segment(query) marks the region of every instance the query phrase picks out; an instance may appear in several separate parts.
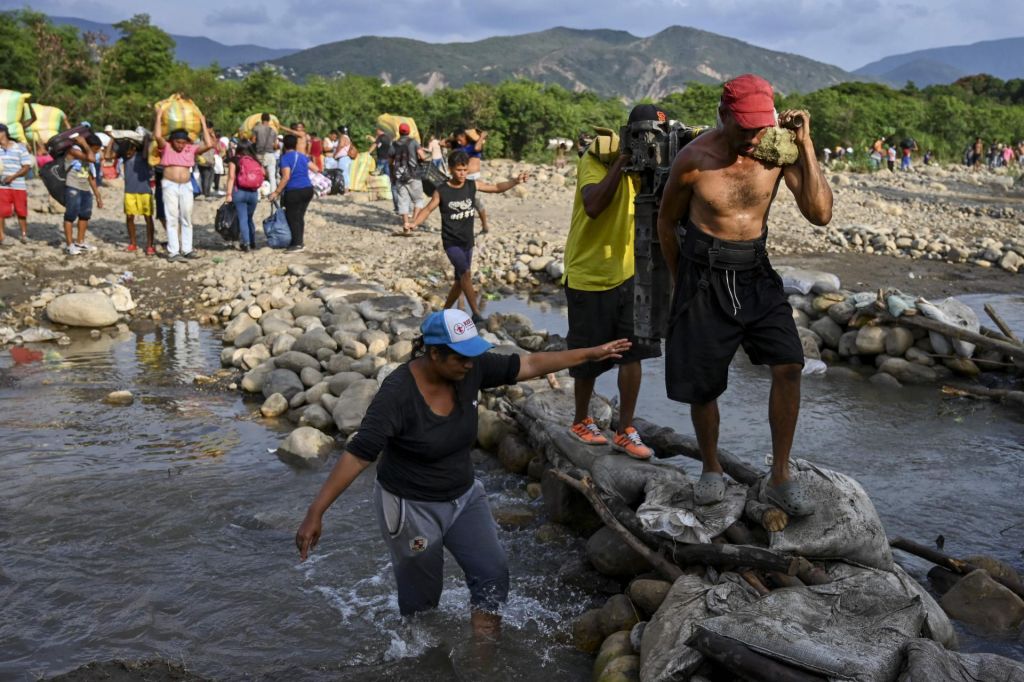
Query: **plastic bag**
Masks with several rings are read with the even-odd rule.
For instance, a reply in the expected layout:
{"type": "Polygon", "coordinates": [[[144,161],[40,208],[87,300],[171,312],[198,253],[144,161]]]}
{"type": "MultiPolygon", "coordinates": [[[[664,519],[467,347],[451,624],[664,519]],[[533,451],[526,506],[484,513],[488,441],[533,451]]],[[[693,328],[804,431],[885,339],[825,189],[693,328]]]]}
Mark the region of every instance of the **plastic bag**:
{"type": "Polygon", "coordinates": [[[285,248],[290,246],[292,237],[284,209],[275,202],[273,205],[273,211],[269,217],[263,221],[263,227],[268,246],[272,248],[285,248]]]}
{"type": "Polygon", "coordinates": [[[216,211],[214,226],[216,232],[226,241],[232,242],[238,240],[240,232],[239,222],[237,208],[233,202],[226,202],[216,211]]]}
{"type": "Polygon", "coordinates": [[[315,171],[309,170],[308,174],[316,196],[321,197],[330,193],[332,189],[332,181],[324,175],[315,171]]]}
{"type": "Polygon", "coordinates": [[[38,170],[40,177],[43,181],[46,188],[50,195],[63,206],[65,202],[66,177],[67,173],[64,163],[63,157],[49,161],[38,170]]]}

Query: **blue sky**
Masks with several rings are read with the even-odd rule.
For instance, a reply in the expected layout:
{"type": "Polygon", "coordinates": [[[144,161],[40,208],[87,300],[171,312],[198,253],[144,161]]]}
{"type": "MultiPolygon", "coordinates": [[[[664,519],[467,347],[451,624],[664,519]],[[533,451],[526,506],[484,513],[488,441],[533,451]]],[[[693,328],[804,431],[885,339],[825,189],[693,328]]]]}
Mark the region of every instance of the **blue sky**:
{"type": "Polygon", "coordinates": [[[175,34],[206,36],[227,44],[252,43],[269,47],[304,47],[366,35],[393,35],[435,42],[470,41],[492,36],[531,32],[561,25],[579,28],[614,28],[647,37],[672,24],[687,25],[733,37],[767,48],[800,54],[851,70],[885,56],[918,49],[1024,35],[1024,3],[1019,0],[759,0],[515,0],[500,2],[485,0],[410,0],[395,2],[336,0],[172,0],[138,0],[130,2],[64,0],[0,1],[0,8],[9,9],[31,5],[34,9],[56,15],[80,17],[110,23],[143,11],[150,14],[155,24],[175,34]]]}

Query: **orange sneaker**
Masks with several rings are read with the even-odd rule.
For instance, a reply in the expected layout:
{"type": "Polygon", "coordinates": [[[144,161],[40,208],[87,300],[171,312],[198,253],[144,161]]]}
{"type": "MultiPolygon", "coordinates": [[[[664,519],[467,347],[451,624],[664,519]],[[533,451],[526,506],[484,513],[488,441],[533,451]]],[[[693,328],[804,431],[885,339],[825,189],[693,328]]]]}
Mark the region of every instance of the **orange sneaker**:
{"type": "Polygon", "coordinates": [[[650,459],[654,454],[652,449],[644,445],[639,434],[633,426],[625,428],[625,432],[620,433],[616,433],[612,442],[612,448],[619,451],[624,452],[635,459],[644,460],[650,459]]]}
{"type": "Polygon", "coordinates": [[[608,441],[594,421],[592,417],[588,417],[581,422],[574,423],[571,428],[570,433],[576,438],[585,444],[590,445],[606,445],[608,441]]]}

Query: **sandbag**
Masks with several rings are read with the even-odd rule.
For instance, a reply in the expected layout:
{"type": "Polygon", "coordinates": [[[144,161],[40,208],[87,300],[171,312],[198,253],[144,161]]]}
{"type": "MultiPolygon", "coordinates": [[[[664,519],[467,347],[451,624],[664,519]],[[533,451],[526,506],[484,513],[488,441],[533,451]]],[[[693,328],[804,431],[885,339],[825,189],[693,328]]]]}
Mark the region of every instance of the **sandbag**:
{"type": "Polygon", "coordinates": [[[26,142],[25,132],[21,123],[26,117],[25,107],[32,94],[6,89],[0,89],[0,122],[4,123],[8,128],[9,137],[20,142],[26,142]]]}
{"type": "Polygon", "coordinates": [[[376,121],[376,125],[387,133],[393,140],[397,140],[400,136],[398,130],[401,123],[407,123],[410,128],[409,136],[418,142],[422,141],[416,124],[413,118],[385,113],[378,117],[376,121]]]}
{"type": "Polygon", "coordinates": [[[904,662],[897,682],[977,682],[981,681],[1024,682],[1024,665],[1009,658],[993,654],[977,653],[963,654],[946,649],[931,640],[923,639],[915,639],[907,642],[904,647],[904,662]]]}
{"type": "Polygon", "coordinates": [[[906,641],[919,637],[924,619],[922,604],[917,596],[910,597],[892,585],[884,572],[864,571],[823,585],[777,590],[731,613],[701,622],[695,627],[695,636],[704,631],[730,639],[758,653],[786,664],[837,680],[853,680],[859,682],[892,682],[899,670],[906,641]]]}
{"type": "Polygon", "coordinates": [[[801,269],[788,266],[779,266],[774,268],[782,279],[784,291],[787,295],[792,294],[800,294],[805,295],[809,293],[823,294],[837,292],[841,286],[841,282],[835,274],[819,271],[801,269]]]}
{"type": "Polygon", "coordinates": [[[39,175],[51,197],[58,201],[62,206],[65,205],[66,171],[63,157],[59,157],[43,165],[39,170],[39,175]]]}
{"type": "Polygon", "coordinates": [[[230,242],[237,241],[240,233],[240,229],[237,208],[233,202],[224,202],[218,209],[215,215],[214,227],[216,232],[226,241],[230,242]]]}
{"type": "Polygon", "coordinates": [[[332,192],[333,183],[328,177],[314,170],[309,170],[308,175],[316,196],[321,197],[326,195],[332,192]]]}
{"type": "Polygon", "coordinates": [[[27,132],[28,139],[33,142],[46,143],[52,137],[69,126],[65,112],[56,107],[37,104],[32,104],[32,110],[36,117],[36,121],[30,126],[27,132]]]}
{"type": "Polygon", "coordinates": [[[274,203],[272,212],[270,216],[264,220],[263,227],[268,246],[272,248],[285,248],[290,246],[292,237],[284,209],[274,203]]]}
{"type": "Polygon", "coordinates": [[[150,135],[149,131],[141,126],[133,130],[112,130],[107,134],[116,141],[125,141],[141,145],[146,136],[150,135]]]}
{"type": "MultiPolygon", "coordinates": [[[[720,503],[697,506],[694,501],[694,481],[687,478],[684,474],[678,473],[683,478],[681,483],[676,477],[664,474],[650,479],[645,487],[643,501],[636,510],[636,515],[645,531],[685,543],[710,543],[713,537],[718,536],[741,517],[745,508],[747,488],[728,478],[725,497],[720,503]]],[[[623,461],[636,461],[623,458],[602,458],[602,460],[623,461]]],[[[635,462],[642,466],[653,469],[649,463],[635,462]]]]}
{"type": "MultiPolygon", "coordinates": [[[[791,477],[802,485],[815,504],[815,514],[801,518],[793,518],[783,531],[770,533],[769,547],[776,552],[797,554],[811,559],[838,560],[891,572],[894,564],[886,533],[875,508],[867,494],[857,481],[850,476],[817,466],[805,460],[797,459],[790,462],[791,477]]],[[[765,495],[768,477],[760,482],[758,497],[761,502],[771,504],[765,495]]]]}
{"type": "MultiPolygon", "coordinates": [[[[980,322],[978,316],[970,307],[954,298],[950,297],[934,305],[923,299],[918,300],[917,307],[925,317],[977,333],[980,329],[980,322]]],[[[949,339],[936,331],[929,331],[929,338],[936,353],[946,355],[954,351],[961,357],[969,358],[973,355],[976,345],[953,337],[949,339]]]]}
{"type": "Polygon", "coordinates": [[[369,178],[372,171],[376,168],[376,164],[373,158],[368,154],[359,154],[357,158],[352,161],[348,174],[350,183],[347,189],[353,191],[367,191],[369,178]]]}
{"type": "MultiPolygon", "coordinates": [[[[247,117],[240,128],[240,132],[251,134],[254,128],[261,123],[262,111],[251,115],[247,117]]],[[[275,115],[271,114],[269,124],[274,130],[279,130],[280,126],[280,121],[275,115]]]]}

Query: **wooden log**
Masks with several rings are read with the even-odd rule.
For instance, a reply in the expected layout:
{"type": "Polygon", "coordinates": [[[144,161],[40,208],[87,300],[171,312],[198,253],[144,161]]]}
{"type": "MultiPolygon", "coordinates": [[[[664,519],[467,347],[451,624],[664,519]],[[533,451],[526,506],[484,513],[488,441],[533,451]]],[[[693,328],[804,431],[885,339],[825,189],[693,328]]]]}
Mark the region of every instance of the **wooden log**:
{"type": "Polygon", "coordinates": [[[745,514],[750,518],[760,524],[766,531],[773,532],[780,532],[787,527],[789,519],[787,514],[782,510],[772,505],[765,504],[749,496],[745,506],[745,514]]]}
{"type": "Polygon", "coordinates": [[[796,575],[802,582],[808,585],[819,585],[831,583],[831,579],[825,570],[813,564],[805,558],[799,557],[796,575]]]}
{"type": "Polygon", "coordinates": [[[650,549],[625,528],[608,508],[597,492],[589,475],[579,480],[554,468],[551,473],[561,480],[586,496],[595,510],[608,527],[618,534],[631,548],[639,554],[666,579],[673,582],[683,574],[681,569],[650,549]]]}
{"type": "Polygon", "coordinates": [[[738,641],[698,628],[691,645],[708,658],[743,680],[754,682],[824,682],[825,678],[790,666],[752,650],[738,641]]]}
{"type": "MultiPolygon", "coordinates": [[[[695,439],[681,435],[669,427],[660,426],[641,418],[634,418],[634,425],[647,445],[655,450],[659,457],[666,457],[676,455],[683,455],[700,461],[701,456],[695,439]]],[[[719,449],[718,457],[724,471],[735,480],[747,486],[753,486],[763,474],[747,464],[728,451],[719,449]]]]}
{"type": "Polygon", "coordinates": [[[983,306],[984,310],[1004,335],[1008,337],[1012,342],[1021,343],[1020,339],[1016,336],[1003,319],[1002,319],[991,305],[987,303],[983,306]]]}
{"type": "Polygon", "coordinates": [[[799,566],[799,558],[784,555],[769,549],[735,544],[725,544],[675,544],[669,549],[671,558],[679,565],[691,565],[696,564],[716,566],[740,566],[780,572],[796,576],[799,566]]]}
{"type": "Polygon", "coordinates": [[[778,572],[768,572],[767,577],[771,583],[775,585],[777,588],[800,587],[806,587],[806,584],[797,576],[791,576],[778,572]]]}
{"type": "Polygon", "coordinates": [[[971,397],[984,398],[998,401],[1006,404],[1013,405],[1024,406],[1024,391],[1016,391],[1005,389],[993,389],[975,385],[952,384],[954,385],[944,385],[941,390],[944,395],[960,397],[971,397]]]}
{"type": "Polygon", "coordinates": [[[930,319],[922,315],[916,315],[910,316],[904,315],[897,318],[884,313],[879,319],[891,323],[917,327],[972,343],[979,347],[999,351],[1009,356],[1024,360],[1024,345],[990,338],[981,334],[953,325],[930,319]]]}
{"type": "Polygon", "coordinates": [[[764,584],[754,571],[748,569],[744,571],[740,572],[741,577],[761,596],[766,596],[772,591],[767,587],[764,584]]]}
{"type": "MultiPolygon", "coordinates": [[[[889,543],[892,548],[904,551],[917,556],[962,575],[970,573],[980,568],[968,562],[955,558],[937,550],[904,538],[893,538],[889,543]]],[[[1024,599],[1024,587],[996,575],[989,574],[991,578],[1009,589],[1024,599]]]]}

